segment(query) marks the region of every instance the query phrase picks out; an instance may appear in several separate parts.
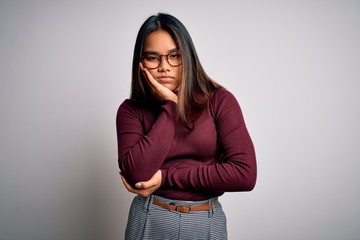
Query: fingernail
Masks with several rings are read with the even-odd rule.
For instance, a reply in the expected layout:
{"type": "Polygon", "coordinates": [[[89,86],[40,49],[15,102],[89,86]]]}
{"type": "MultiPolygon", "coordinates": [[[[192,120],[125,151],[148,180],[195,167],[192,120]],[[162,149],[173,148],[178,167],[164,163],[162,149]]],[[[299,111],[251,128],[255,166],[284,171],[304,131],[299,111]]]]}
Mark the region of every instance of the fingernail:
{"type": "Polygon", "coordinates": [[[136,183],[135,186],[137,188],[141,188],[141,183],[136,183]]]}

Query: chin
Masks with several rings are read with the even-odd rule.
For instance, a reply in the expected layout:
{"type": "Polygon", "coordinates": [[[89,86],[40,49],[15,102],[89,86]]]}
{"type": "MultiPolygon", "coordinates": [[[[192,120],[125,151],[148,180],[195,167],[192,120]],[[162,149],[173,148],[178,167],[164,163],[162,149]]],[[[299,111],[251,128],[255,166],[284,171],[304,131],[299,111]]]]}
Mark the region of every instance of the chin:
{"type": "Polygon", "coordinates": [[[169,84],[163,84],[163,86],[164,86],[170,90],[174,92],[178,90],[178,86],[174,86],[169,84]]]}

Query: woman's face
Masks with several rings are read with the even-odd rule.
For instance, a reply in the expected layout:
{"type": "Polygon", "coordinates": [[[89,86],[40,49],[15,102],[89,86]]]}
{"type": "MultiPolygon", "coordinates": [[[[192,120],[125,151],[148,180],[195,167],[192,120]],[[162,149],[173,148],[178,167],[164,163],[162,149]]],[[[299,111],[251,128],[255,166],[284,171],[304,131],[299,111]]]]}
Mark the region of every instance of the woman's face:
{"type": "MultiPolygon", "coordinates": [[[[177,46],[174,40],[168,32],[161,29],[155,31],[150,33],[146,39],[144,46],[144,56],[151,54],[153,56],[166,55],[175,51],[178,50],[177,46]]],[[[156,81],[160,83],[164,86],[173,91],[177,90],[179,86],[181,79],[181,73],[182,65],[175,67],[170,65],[168,61],[166,60],[166,56],[162,56],[160,64],[157,68],[153,69],[147,68],[156,81]]],[[[176,58],[176,55],[170,55],[171,58],[176,58]]]]}

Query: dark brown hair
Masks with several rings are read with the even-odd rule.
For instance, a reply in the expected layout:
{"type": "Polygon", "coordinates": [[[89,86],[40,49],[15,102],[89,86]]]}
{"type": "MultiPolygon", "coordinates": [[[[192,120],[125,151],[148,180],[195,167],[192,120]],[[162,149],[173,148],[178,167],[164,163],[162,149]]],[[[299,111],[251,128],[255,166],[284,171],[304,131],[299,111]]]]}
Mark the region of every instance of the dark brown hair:
{"type": "Polygon", "coordinates": [[[168,14],[161,13],[150,17],[142,25],[138,33],[135,45],[134,52],[132,70],[131,99],[136,101],[145,106],[153,106],[157,101],[151,93],[147,86],[145,77],[143,75],[139,66],[143,52],[144,43],[147,37],[150,33],[159,29],[167,31],[172,37],[182,53],[182,79],[179,86],[178,93],[178,108],[179,118],[183,125],[190,129],[194,129],[194,122],[207,104],[211,94],[214,90],[221,87],[208,76],[201,65],[192,40],[184,25],[176,18],[168,14]]]}

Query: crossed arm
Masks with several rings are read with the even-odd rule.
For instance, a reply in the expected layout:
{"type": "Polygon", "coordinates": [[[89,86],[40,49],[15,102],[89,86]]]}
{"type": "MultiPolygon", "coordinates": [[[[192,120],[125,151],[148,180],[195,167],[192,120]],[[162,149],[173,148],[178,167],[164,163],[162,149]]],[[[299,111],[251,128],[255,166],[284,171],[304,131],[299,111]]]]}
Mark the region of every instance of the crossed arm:
{"type": "Polygon", "coordinates": [[[134,123],[135,113],[126,120],[127,115],[131,114],[131,109],[122,113],[122,120],[118,127],[118,140],[122,143],[119,147],[119,162],[122,173],[122,179],[127,190],[145,197],[151,194],[161,187],[181,189],[185,190],[217,191],[248,191],[254,187],[256,179],[256,164],[254,148],[246,128],[240,108],[235,98],[228,92],[221,94],[222,98],[213,107],[219,140],[219,144],[223,153],[216,165],[181,168],[173,168],[165,169],[161,168],[172,142],[175,132],[175,126],[176,102],[177,96],[172,92],[154,80],[150,74],[144,69],[146,75],[154,95],[165,102],[161,108],[161,113],[147,133],[143,133],[140,121],[134,123]]]}

